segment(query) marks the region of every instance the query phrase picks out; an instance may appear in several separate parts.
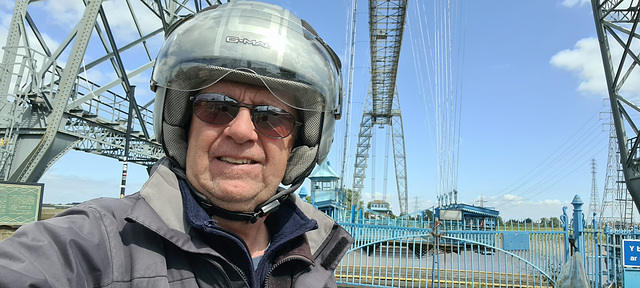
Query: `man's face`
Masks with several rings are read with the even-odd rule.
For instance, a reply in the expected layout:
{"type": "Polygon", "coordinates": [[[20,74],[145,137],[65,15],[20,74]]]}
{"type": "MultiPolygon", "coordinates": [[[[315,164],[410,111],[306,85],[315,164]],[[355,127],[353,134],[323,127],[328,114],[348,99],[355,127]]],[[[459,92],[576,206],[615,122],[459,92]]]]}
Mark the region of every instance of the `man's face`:
{"type": "MultiPolygon", "coordinates": [[[[233,211],[253,211],[255,207],[274,195],[276,189],[283,178],[288,158],[293,146],[295,133],[283,139],[273,139],[259,133],[255,128],[248,108],[240,108],[238,115],[229,123],[225,125],[214,125],[205,123],[193,114],[189,132],[186,168],[186,174],[193,187],[205,196],[214,204],[222,208],[233,211]]],[[[266,88],[238,83],[221,81],[200,92],[213,92],[226,95],[247,104],[260,104],[276,106],[286,110],[295,115],[294,109],[285,105],[275,98],[266,88]]]]}

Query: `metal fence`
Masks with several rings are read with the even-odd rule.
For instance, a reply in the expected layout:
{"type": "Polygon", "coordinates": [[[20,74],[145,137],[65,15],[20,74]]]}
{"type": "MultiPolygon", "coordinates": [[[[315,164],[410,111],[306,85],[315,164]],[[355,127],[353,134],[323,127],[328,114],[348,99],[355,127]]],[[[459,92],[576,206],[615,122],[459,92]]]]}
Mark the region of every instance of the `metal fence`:
{"type": "Polygon", "coordinates": [[[339,285],[375,287],[555,287],[563,266],[574,252],[581,252],[587,279],[591,287],[624,287],[624,268],[621,262],[621,244],[623,239],[640,239],[640,232],[635,227],[631,230],[614,230],[606,226],[599,229],[596,222],[586,225],[581,208],[582,203],[576,195],[572,214],[568,215],[565,208],[560,218],[560,224],[555,226],[544,223],[533,225],[499,225],[494,229],[473,229],[452,223],[425,221],[396,221],[380,219],[362,219],[340,224],[354,236],[355,242],[336,270],[335,276],[339,285]]]}

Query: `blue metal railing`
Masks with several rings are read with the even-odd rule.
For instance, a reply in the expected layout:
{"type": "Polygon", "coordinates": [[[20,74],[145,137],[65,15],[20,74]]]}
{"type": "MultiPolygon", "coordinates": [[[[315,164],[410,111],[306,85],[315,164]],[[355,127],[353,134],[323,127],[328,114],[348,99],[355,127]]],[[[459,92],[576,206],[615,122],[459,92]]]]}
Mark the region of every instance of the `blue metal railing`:
{"type": "Polygon", "coordinates": [[[356,238],[356,242],[336,271],[336,279],[343,284],[376,287],[451,287],[463,287],[489,284],[494,287],[545,287],[554,285],[556,271],[552,271],[553,275],[539,267],[530,259],[523,258],[518,251],[508,251],[492,245],[487,245],[487,242],[497,243],[502,233],[497,231],[480,233],[481,237],[474,237],[480,241],[470,240],[472,233],[461,233],[457,231],[452,234],[464,236],[460,237],[447,236],[448,232],[441,234],[435,233],[430,229],[420,229],[354,224],[345,224],[345,228],[351,231],[356,238]]]}
{"type": "Polygon", "coordinates": [[[629,230],[615,230],[607,226],[599,229],[596,221],[586,226],[581,208],[581,202],[577,196],[573,202],[573,213],[568,214],[565,206],[558,225],[551,222],[516,225],[499,225],[493,229],[466,226],[455,222],[439,222],[404,219],[368,219],[343,217],[356,220],[351,223],[340,223],[355,239],[355,243],[335,271],[336,279],[340,284],[373,287],[553,287],[560,275],[562,267],[574,252],[581,252],[587,279],[591,287],[624,287],[621,259],[621,243],[623,239],[640,239],[640,231],[636,228],[629,230]]]}

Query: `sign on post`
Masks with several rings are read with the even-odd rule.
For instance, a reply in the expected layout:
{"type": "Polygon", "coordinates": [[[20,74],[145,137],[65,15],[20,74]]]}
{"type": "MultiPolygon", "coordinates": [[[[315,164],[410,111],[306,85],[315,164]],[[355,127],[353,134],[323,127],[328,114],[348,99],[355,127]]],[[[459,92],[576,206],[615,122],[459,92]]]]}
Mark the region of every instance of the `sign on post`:
{"type": "Polygon", "coordinates": [[[636,268],[640,268],[640,240],[630,239],[623,239],[622,244],[623,252],[622,250],[623,263],[623,267],[636,268]]]}
{"type": "Polygon", "coordinates": [[[19,226],[40,220],[41,214],[42,200],[44,184],[38,183],[18,183],[0,182],[0,226],[4,225],[13,226],[19,226]]]}
{"type": "Polygon", "coordinates": [[[439,212],[439,216],[440,220],[450,220],[461,221],[462,219],[462,211],[458,210],[448,209],[450,210],[440,210],[439,212]]]}

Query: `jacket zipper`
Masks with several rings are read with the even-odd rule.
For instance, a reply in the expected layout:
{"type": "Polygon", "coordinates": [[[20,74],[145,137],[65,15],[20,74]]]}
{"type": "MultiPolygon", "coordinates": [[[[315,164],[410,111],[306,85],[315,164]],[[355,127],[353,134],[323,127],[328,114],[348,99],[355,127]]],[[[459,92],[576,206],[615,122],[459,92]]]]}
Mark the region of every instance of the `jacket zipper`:
{"type": "MultiPolygon", "coordinates": [[[[244,247],[245,251],[249,250],[245,242],[241,240],[242,238],[238,235],[232,231],[213,224],[208,221],[205,224],[206,227],[214,231],[216,230],[220,231],[219,233],[223,232],[229,235],[222,235],[222,236],[233,239],[234,236],[238,241],[241,246],[244,247]]],[[[236,266],[236,265],[225,259],[225,261],[239,273],[244,280],[248,287],[252,286],[248,283],[253,283],[253,280],[248,278],[242,269],[236,266]]],[[[211,233],[210,231],[206,233],[211,233]]],[[[220,257],[223,258],[225,257],[220,257]]]]}
{"type": "Polygon", "coordinates": [[[314,263],[309,261],[309,259],[303,256],[290,256],[285,258],[284,258],[273,265],[267,274],[264,281],[263,286],[266,288],[268,287],[268,280],[270,277],[273,271],[279,266],[285,263],[291,261],[296,260],[298,259],[310,264],[310,265],[314,263]]]}

